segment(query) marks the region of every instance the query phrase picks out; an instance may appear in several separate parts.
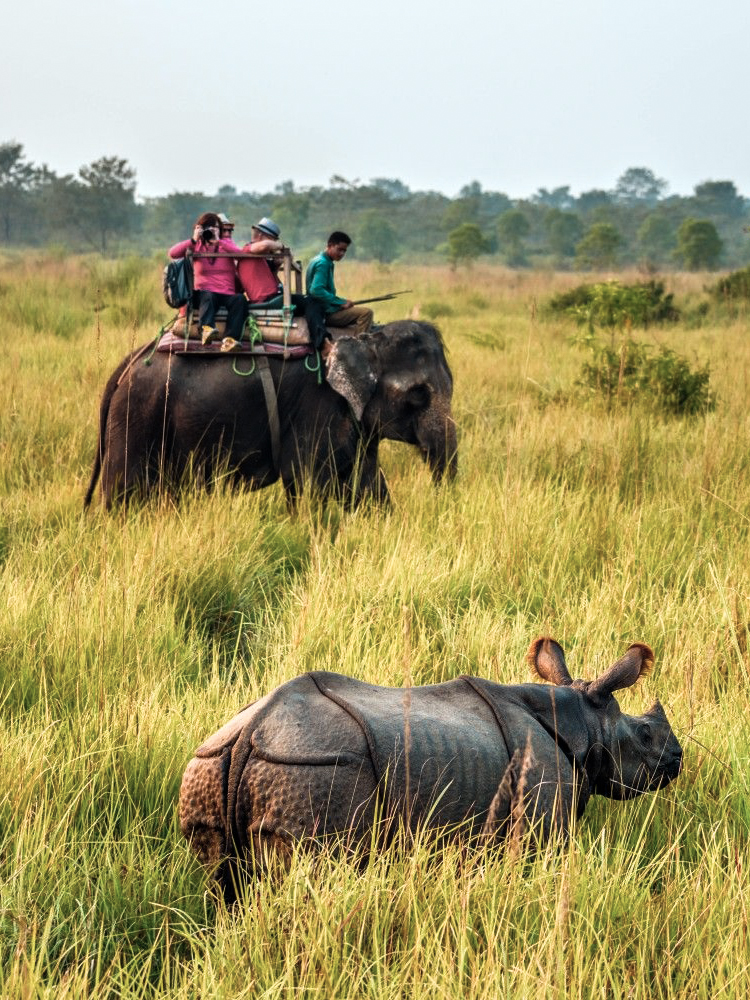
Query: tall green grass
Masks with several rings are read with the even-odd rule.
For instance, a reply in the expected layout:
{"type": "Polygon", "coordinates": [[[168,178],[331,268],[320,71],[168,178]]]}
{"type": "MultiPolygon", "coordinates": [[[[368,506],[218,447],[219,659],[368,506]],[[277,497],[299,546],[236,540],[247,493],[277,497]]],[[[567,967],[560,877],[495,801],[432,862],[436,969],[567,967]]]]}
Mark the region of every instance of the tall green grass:
{"type": "MultiPolygon", "coordinates": [[[[95,447],[98,396],[112,366],[131,346],[149,340],[169,314],[160,304],[158,262],[94,264],[54,258],[6,261],[0,275],[6,318],[30,316],[49,293],[77,318],[71,329],[19,320],[0,358],[0,586],[0,994],[9,997],[596,997],[611,998],[745,997],[750,979],[747,884],[750,867],[750,600],[747,388],[750,358],[746,327],[737,320],[638,333],[710,367],[719,402],[715,412],[688,421],[561,400],[583,364],[565,321],[541,319],[543,301],[577,279],[488,268],[399,270],[343,264],[338,281],[353,298],[409,286],[413,296],[385,304],[378,319],[433,314],[445,336],[456,381],[455,413],[461,435],[458,482],[436,490],[415,451],[389,442],[381,455],[395,503],[391,511],[319,511],[306,503],[290,518],[279,487],[255,494],[185,492],[179,499],[108,514],[80,509],[95,447]],[[245,903],[228,911],[218,902],[178,830],[175,810],[181,775],[196,746],[246,704],[302,670],[333,669],[385,684],[428,683],[470,672],[508,682],[528,679],[523,658],[530,639],[546,632],[563,642],[573,674],[592,678],[637,639],[656,649],[656,669],[641,689],[621,695],[624,710],[639,712],[658,695],[685,748],[685,771],[668,790],[627,803],[593,800],[567,845],[522,858],[451,844],[439,851],[419,839],[369,859],[364,869],[332,855],[295,855],[290,871],[249,886],[245,903]]],[[[701,278],[675,276],[676,302],[701,299],[701,278]]]]}

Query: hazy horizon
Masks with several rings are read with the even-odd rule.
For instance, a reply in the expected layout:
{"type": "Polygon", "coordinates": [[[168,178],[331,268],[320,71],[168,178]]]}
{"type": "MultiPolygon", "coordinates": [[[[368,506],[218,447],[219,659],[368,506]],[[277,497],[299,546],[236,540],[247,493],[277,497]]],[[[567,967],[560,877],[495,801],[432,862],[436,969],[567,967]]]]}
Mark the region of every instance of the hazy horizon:
{"type": "Polygon", "coordinates": [[[193,0],[155,6],[138,0],[113,8],[82,0],[63,9],[47,0],[31,0],[6,15],[7,30],[0,45],[0,78],[6,98],[0,120],[0,142],[21,141],[28,159],[65,175],[102,156],[124,156],[136,171],[139,198],[158,197],[182,190],[212,194],[227,183],[242,191],[266,192],[288,179],[298,187],[327,186],[333,174],[364,183],[376,177],[397,178],[413,190],[436,190],[452,198],[472,180],[515,199],[531,197],[539,188],[570,186],[573,195],[596,188],[611,190],[628,167],[646,167],[668,182],[667,194],[689,195],[704,180],[731,180],[742,194],[750,195],[750,137],[735,121],[750,79],[745,48],[750,13],[738,0],[716,0],[709,10],[697,0],[634,1],[627,6],[580,0],[564,7],[550,0],[533,0],[523,7],[479,0],[448,16],[423,0],[327,7],[326,12],[293,2],[281,8],[239,8],[228,0],[217,0],[209,9],[193,0]]]}

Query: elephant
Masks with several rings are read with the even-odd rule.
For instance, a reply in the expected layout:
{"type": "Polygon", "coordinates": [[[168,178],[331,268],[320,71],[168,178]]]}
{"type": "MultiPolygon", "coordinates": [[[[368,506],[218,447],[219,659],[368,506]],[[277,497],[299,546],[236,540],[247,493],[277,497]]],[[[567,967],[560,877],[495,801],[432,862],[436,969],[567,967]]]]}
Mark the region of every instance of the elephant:
{"type": "Polygon", "coordinates": [[[388,501],[389,493],[378,459],[379,441],[385,438],[417,445],[437,481],[455,476],[457,466],[457,435],[451,409],[453,381],[440,332],[429,323],[403,320],[356,337],[346,334],[335,340],[326,362],[326,379],[321,384],[301,359],[266,356],[277,399],[278,427],[276,451],[260,373],[242,378],[234,366],[252,358],[159,353],[143,360],[143,349],[124,359],[107,382],[101,401],[98,448],[84,506],[90,505],[99,477],[106,506],[161,487],[177,488],[189,470],[199,472],[208,484],[219,471],[227,470],[233,482],[243,482],[256,490],[281,479],[290,507],[295,504],[307,479],[322,495],[337,494],[357,503],[368,497],[388,501]]]}
{"type": "Polygon", "coordinates": [[[236,890],[238,874],[263,866],[263,859],[275,855],[287,859],[295,842],[315,844],[327,838],[367,846],[389,838],[398,824],[413,829],[423,826],[440,837],[461,830],[466,836],[501,842],[521,821],[540,843],[557,831],[564,839],[594,793],[623,800],[668,785],[680,772],[683,752],[658,701],[640,717],[623,715],[612,692],[631,686],[650,669],[655,655],[646,644],[636,643],[594,682],[571,679],[561,645],[547,636],[532,642],[527,657],[534,673],[547,683],[506,685],[467,675],[444,683],[403,689],[377,686],[332,672],[314,671],[287,682],[245,709],[199,747],[183,774],[179,806],[181,831],[230,899],[236,890]]]}

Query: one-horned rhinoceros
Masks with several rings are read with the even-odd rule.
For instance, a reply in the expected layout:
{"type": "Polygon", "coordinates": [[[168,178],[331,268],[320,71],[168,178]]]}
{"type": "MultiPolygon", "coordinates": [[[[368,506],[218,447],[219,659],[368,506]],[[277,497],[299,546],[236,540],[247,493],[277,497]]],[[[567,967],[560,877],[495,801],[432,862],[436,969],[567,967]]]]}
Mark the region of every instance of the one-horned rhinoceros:
{"type": "Polygon", "coordinates": [[[199,748],[183,776],[180,797],[180,829],[227,890],[238,865],[263,858],[268,850],[287,853],[295,841],[339,835],[354,843],[372,837],[373,827],[384,816],[410,825],[501,835],[520,814],[542,840],[554,830],[566,835],[572,815],[580,815],[592,793],[622,799],[665,786],[679,774],[683,752],[658,701],[642,717],[622,714],[612,692],[631,686],[652,667],[653,653],[647,645],[636,643],[599,678],[591,682],[571,679],[561,645],[548,637],[533,641],[527,658],[534,672],[548,684],[505,685],[469,675],[435,685],[400,689],[376,686],[332,672],[315,671],[293,679],[247,707],[199,748]]]}

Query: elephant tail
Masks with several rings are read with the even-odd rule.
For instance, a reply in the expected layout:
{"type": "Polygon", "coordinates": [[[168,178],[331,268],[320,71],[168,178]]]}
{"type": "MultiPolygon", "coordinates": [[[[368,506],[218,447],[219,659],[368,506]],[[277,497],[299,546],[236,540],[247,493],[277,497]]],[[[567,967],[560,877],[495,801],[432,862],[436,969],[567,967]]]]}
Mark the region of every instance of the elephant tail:
{"type": "Polygon", "coordinates": [[[113,396],[119,385],[125,372],[144,352],[152,344],[150,344],[135,351],[126,357],[117,367],[109,379],[103,392],[100,407],[98,440],[94,463],[89,484],[83,502],[84,511],[90,506],[97,483],[101,473],[106,447],[106,434],[110,407],[113,396]]]}
{"type": "Polygon", "coordinates": [[[83,506],[85,510],[90,506],[94,491],[100,475],[102,466],[101,455],[101,434],[100,437],[100,445],[97,449],[95,457],[94,464],[88,488],[84,497],[83,506]]]}
{"type": "Polygon", "coordinates": [[[110,405],[114,392],[117,387],[117,379],[113,376],[108,383],[102,397],[100,408],[98,439],[94,462],[89,484],[83,502],[84,510],[89,508],[101,472],[105,448],[107,423],[110,405]]]}

